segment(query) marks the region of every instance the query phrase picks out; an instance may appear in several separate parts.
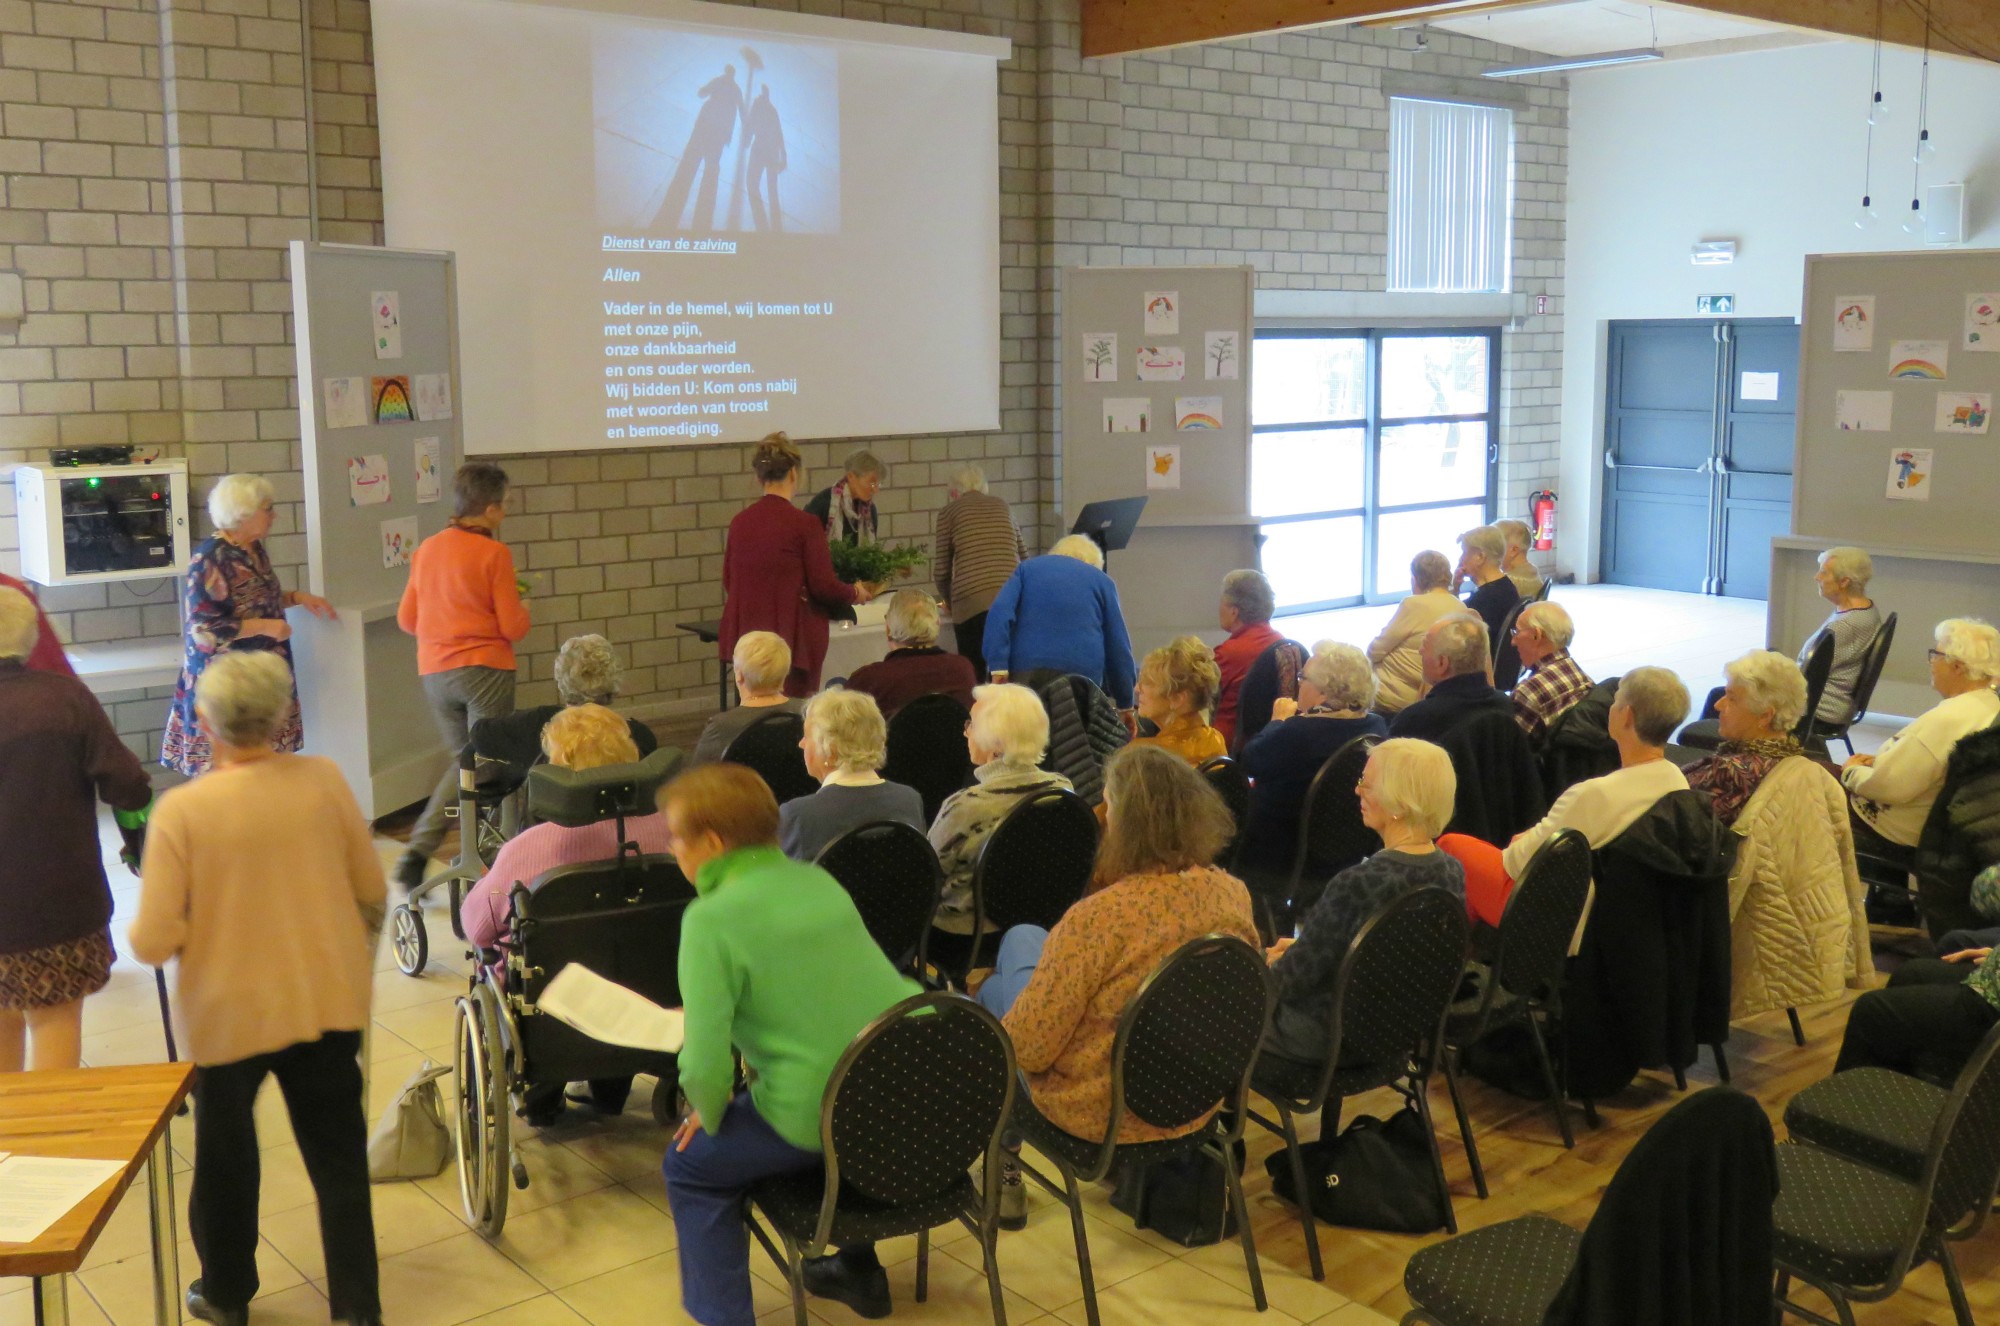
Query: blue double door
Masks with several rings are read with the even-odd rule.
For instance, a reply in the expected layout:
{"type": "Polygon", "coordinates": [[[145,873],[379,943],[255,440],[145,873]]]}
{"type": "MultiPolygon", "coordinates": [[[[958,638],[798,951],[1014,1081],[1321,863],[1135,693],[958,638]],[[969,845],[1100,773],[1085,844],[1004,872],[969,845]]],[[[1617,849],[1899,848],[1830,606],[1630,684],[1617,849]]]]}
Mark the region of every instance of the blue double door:
{"type": "Polygon", "coordinates": [[[1799,325],[1785,319],[1703,320],[1613,322],[1609,329],[1601,574],[1610,583],[1757,599],[1768,598],[1771,537],[1789,531],[1799,346],[1799,325]]]}

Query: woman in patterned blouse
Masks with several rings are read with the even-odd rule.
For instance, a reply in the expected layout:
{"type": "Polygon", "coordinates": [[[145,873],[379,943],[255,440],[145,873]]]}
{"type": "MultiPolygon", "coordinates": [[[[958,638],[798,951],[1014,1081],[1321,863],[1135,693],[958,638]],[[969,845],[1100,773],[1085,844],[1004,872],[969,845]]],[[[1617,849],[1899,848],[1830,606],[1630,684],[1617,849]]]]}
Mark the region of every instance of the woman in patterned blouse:
{"type": "MultiPolygon", "coordinates": [[[[1219,796],[1183,759],[1158,747],[1130,746],[1111,758],[1106,777],[1107,831],[1099,846],[1097,877],[1114,881],[1073,905],[1051,932],[1027,925],[1010,928],[1001,941],[994,973],[979,990],[979,1000],[1004,1019],[1037,1111],[1064,1132],[1095,1141],[1105,1137],[1111,1102],[1110,1063],[1118,1022],[1142,983],[1165,958],[1188,940],[1219,932],[1258,942],[1250,896],[1242,882],[1212,865],[1235,831],[1231,815],[1219,796]]],[[[1206,1123],[1206,1118],[1179,1128],[1160,1128],[1126,1112],[1118,1122],[1118,1141],[1131,1143],[1182,1135],[1206,1123]]],[[[1004,1221],[1023,1217],[1019,1174],[1010,1167],[1002,1197],[1004,1221]]]]}
{"type": "MultiPolygon", "coordinates": [[[[191,776],[207,771],[211,761],[209,743],[195,716],[196,684],[213,657],[228,650],[261,650],[277,654],[291,666],[290,627],[283,613],[288,607],[302,606],[324,620],[336,616],[329,601],[303,591],[284,591],[262,542],[273,524],[274,489],[262,476],[235,473],[220,480],[210,494],[207,507],[217,533],[194,549],[185,578],[183,600],[186,653],[163,738],[161,764],[191,776]]],[[[302,725],[295,693],[291,711],[272,738],[274,750],[296,753],[302,747],[302,725]]]]}
{"type": "Polygon", "coordinates": [[[1727,684],[1717,704],[1717,717],[1722,743],[1717,753],[1684,769],[1690,788],[1708,793],[1716,816],[1725,827],[1733,824],[1762,781],[1780,761],[1803,750],[1791,733],[1803,714],[1807,698],[1807,685],[1798,664],[1779,652],[1758,649],[1738,658],[1726,667],[1727,684]]]}

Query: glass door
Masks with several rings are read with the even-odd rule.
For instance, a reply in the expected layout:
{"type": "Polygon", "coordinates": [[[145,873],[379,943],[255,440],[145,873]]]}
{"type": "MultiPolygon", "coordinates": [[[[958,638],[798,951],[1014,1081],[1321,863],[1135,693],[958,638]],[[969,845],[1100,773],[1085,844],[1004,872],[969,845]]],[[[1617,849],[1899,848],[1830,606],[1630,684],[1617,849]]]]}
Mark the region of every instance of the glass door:
{"type": "Polygon", "coordinates": [[[1432,547],[1455,559],[1456,535],[1487,520],[1497,436],[1496,331],[1259,331],[1252,408],[1252,514],[1260,520],[1263,568],[1272,581],[1281,612],[1301,612],[1397,599],[1409,592],[1408,563],[1417,552],[1432,547]]]}

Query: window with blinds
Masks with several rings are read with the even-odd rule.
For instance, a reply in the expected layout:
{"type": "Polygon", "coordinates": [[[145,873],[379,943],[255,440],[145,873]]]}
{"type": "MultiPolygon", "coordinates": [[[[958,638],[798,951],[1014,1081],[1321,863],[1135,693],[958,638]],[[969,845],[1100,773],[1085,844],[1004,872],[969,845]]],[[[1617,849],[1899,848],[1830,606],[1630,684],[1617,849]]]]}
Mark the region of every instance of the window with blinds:
{"type": "Polygon", "coordinates": [[[1388,290],[1397,291],[1456,292],[1502,292],[1510,287],[1513,112],[1507,108],[1392,96],[1390,103],[1388,290]]]}

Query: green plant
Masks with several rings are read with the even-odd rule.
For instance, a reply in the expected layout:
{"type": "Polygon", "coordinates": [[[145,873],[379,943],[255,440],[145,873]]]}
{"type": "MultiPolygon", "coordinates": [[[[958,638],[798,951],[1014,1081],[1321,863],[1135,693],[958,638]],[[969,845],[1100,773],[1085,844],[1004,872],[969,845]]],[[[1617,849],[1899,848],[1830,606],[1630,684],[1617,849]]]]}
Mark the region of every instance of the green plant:
{"type": "Polygon", "coordinates": [[[840,578],[851,583],[880,584],[890,582],[905,572],[927,562],[928,555],[916,545],[889,546],[877,544],[848,544],[834,543],[830,549],[834,568],[840,578]]]}

